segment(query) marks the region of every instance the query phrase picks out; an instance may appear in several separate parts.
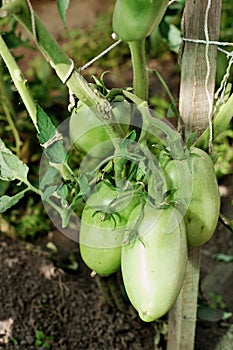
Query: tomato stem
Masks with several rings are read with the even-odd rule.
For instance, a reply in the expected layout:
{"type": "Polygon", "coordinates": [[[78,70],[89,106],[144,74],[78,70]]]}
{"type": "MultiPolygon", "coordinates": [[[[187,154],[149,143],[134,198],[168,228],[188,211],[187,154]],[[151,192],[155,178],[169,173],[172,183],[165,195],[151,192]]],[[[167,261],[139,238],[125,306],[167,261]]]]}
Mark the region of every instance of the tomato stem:
{"type": "Polygon", "coordinates": [[[14,109],[7,92],[6,86],[4,81],[3,66],[3,62],[0,58],[0,102],[1,106],[14,137],[15,143],[15,151],[18,157],[20,157],[20,152],[21,142],[18,130],[17,129],[14,122],[14,119],[16,119],[16,114],[14,111],[14,109]]]}
{"type": "Polygon", "coordinates": [[[0,52],[3,59],[10,73],[12,79],[24,103],[33,122],[37,130],[38,130],[37,125],[37,110],[35,102],[28,89],[26,83],[27,82],[23,75],[10,51],[4,41],[1,35],[0,36],[0,52]]]}
{"type": "Polygon", "coordinates": [[[148,74],[146,65],[145,50],[145,37],[144,39],[135,41],[129,42],[129,47],[131,52],[131,56],[133,68],[133,85],[134,91],[137,96],[143,100],[148,100],[148,74]]]}

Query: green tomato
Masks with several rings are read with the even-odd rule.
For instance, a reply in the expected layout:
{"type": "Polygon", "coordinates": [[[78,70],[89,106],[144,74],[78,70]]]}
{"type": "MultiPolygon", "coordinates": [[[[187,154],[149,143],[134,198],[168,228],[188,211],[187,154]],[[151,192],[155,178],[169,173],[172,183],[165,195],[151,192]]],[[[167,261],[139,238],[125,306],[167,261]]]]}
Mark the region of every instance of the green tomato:
{"type": "Polygon", "coordinates": [[[112,24],[114,33],[122,40],[129,42],[143,39],[149,35],[159,24],[165,12],[169,2],[169,0],[117,0],[114,8],[112,24]]]}
{"type": "MultiPolygon", "coordinates": [[[[121,266],[123,279],[126,291],[130,301],[138,312],[141,319],[146,322],[150,322],[155,320],[167,313],[177,299],[179,293],[183,283],[186,268],[187,256],[187,245],[185,227],[180,213],[175,209],[171,207],[166,209],[156,209],[146,204],[143,213],[143,218],[138,228],[138,238],[122,246],[122,251],[121,266]]],[[[130,218],[130,222],[135,221],[139,214],[140,207],[139,206],[134,209],[130,218]]]]}
{"type": "Polygon", "coordinates": [[[188,162],[186,160],[182,161],[175,161],[177,160],[168,161],[164,169],[167,178],[168,188],[178,188],[181,186],[182,180],[178,171],[179,165],[178,163],[184,163],[187,169],[186,176],[188,171],[190,172],[192,183],[190,186],[182,190],[190,194],[190,201],[184,216],[184,220],[186,227],[188,245],[191,247],[195,247],[200,246],[207,242],[212,236],[215,230],[218,220],[220,208],[220,196],[213,162],[206,152],[197,148],[191,148],[191,156],[188,162]]]}
{"type": "Polygon", "coordinates": [[[83,260],[88,267],[100,275],[108,275],[115,272],[120,269],[121,259],[121,248],[128,216],[129,209],[138,204],[138,200],[134,196],[124,198],[122,192],[111,188],[104,183],[101,183],[87,200],[87,203],[83,211],[81,219],[80,236],[80,253],[83,260]],[[117,200],[113,208],[111,205],[114,200],[117,200]]]}
{"type": "MultiPolygon", "coordinates": [[[[73,112],[70,119],[70,139],[72,143],[74,143],[76,148],[83,153],[86,154],[90,153],[90,156],[95,158],[102,159],[108,156],[113,153],[114,147],[106,130],[101,120],[96,116],[97,110],[93,108],[89,108],[81,104],[76,111],[73,112]]],[[[127,132],[130,124],[130,118],[131,113],[130,106],[127,102],[119,102],[112,104],[112,112],[116,122],[119,123],[122,130],[122,135],[119,135],[119,138],[124,136],[127,132]]],[[[108,123],[114,127],[115,123],[108,123]]]]}

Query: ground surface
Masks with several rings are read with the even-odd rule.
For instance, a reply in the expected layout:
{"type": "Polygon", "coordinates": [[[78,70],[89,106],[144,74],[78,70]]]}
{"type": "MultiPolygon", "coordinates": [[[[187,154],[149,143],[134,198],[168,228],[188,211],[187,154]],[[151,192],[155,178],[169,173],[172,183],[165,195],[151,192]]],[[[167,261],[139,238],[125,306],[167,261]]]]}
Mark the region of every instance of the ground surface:
{"type": "MultiPolygon", "coordinates": [[[[45,349],[45,342],[49,343],[52,350],[77,350],[81,349],[118,350],[130,349],[135,350],[150,350],[155,349],[155,342],[159,337],[158,328],[162,327],[162,322],[147,324],[140,321],[136,313],[129,305],[125,304],[125,311],[118,311],[115,305],[107,302],[99,286],[99,279],[90,277],[90,271],[81,263],[77,244],[55,231],[38,238],[33,244],[27,244],[11,238],[8,231],[1,225],[2,230],[7,232],[0,234],[0,349],[15,350],[45,349]],[[72,252],[80,264],[76,272],[67,269],[67,261],[72,252]],[[53,241],[58,249],[58,253],[51,256],[45,246],[48,241],[53,241]],[[38,339],[37,330],[42,330],[42,345],[36,344],[38,339]]],[[[225,304],[223,309],[228,312],[233,312],[233,262],[219,262],[214,259],[215,254],[222,253],[233,255],[232,235],[225,229],[223,225],[219,224],[216,234],[210,242],[203,247],[202,254],[200,288],[200,300],[211,303],[214,299],[209,296],[211,292],[220,297],[225,304]]],[[[233,318],[223,321],[217,312],[216,317],[211,316],[209,321],[198,319],[195,350],[231,350],[231,343],[227,340],[223,342],[223,337],[228,331],[233,318]]],[[[109,2],[92,0],[84,1],[78,17],[75,9],[80,2],[73,0],[68,15],[68,23],[71,28],[77,24],[84,27],[94,20],[103,7],[107,6],[109,2]]],[[[56,14],[56,1],[31,1],[52,32],[56,35],[62,30],[62,24],[60,19],[56,14]]],[[[221,187],[221,191],[224,195],[222,199],[222,212],[233,218],[232,207],[230,202],[233,198],[233,180],[230,176],[225,178],[221,187]]],[[[161,336],[160,349],[166,348],[163,336],[161,336]]],[[[206,312],[202,318],[209,318],[206,312]]]]}

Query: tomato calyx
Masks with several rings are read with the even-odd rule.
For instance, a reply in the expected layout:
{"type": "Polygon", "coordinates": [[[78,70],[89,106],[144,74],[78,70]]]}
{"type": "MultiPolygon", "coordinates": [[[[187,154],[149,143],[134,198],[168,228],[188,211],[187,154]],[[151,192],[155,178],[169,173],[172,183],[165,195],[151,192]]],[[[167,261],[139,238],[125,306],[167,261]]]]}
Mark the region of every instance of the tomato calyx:
{"type": "Polygon", "coordinates": [[[120,222],[121,218],[121,217],[119,213],[115,212],[109,213],[111,212],[104,212],[101,210],[97,210],[93,213],[92,217],[94,217],[98,214],[100,214],[99,218],[101,222],[107,221],[111,221],[111,219],[114,223],[114,229],[116,228],[117,224],[117,222],[115,216],[117,217],[120,222]]]}

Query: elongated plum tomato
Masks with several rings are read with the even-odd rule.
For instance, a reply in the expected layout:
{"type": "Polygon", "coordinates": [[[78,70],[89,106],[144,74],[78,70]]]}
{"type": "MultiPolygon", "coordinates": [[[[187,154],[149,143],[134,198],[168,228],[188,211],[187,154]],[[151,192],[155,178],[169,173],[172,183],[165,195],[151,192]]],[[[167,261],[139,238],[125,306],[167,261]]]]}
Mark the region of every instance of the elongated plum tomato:
{"type": "MultiPolygon", "coordinates": [[[[70,119],[70,137],[71,141],[79,151],[83,152],[84,154],[88,154],[90,151],[92,157],[101,158],[107,157],[114,151],[114,147],[106,130],[102,122],[96,115],[99,113],[96,108],[90,108],[84,105],[80,104],[76,111],[73,112],[70,119]]],[[[129,103],[125,102],[116,102],[111,104],[113,115],[115,119],[115,123],[111,123],[109,120],[109,124],[113,126],[118,122],[122,130],[122,135],[119,135],[119,138],[123,138],[127,132],[130,124],[130,107],[129,103]]]]}
{"type": "MultiPolygon", "coordinates": [[[[212,236],[215,230],[218,220],[220,208],[220,196],[213,162],[207,153],[200,149],[196,148],[191,148],[190,167],[192,179],[192,187],[186,189],[188,191],[192,191],[190,201],[184,219],[186,229],[188,244],[191,247],[195,247],[200,246],[207,242],[212,236]]],[[[177,164],[178,163],[174,160],[168,162],[164,169],[168,182],[170,188],[177,188],[181,182],[178,177],[177,164]]]]}
{"type": "MultiPolygon", "coordinates": [[[[127,294],[132,304],[138,312],[141,319],[146,322],[150,322],[155,320],[166,314],[176,300],[182,286],[186,268],[187,256],[187,246],[185,226],[179,212],[175,208],[160,209],[156,209],[148,205],[144,207],[143,218],[138,228],[138,238],[122,246],[122,252],[121,265],[123,280],[127,294]]],[[[139,216],[139,205],[133,211],[129,219],[130,222],[139,216]]]]}
{"type": "Polygon", "coordinates": [[[100,275],[109,275],[120,269],[121,259],[121,248],[127,220],[129,212],[138,202],[134,197],[129,199],[121,200],[122,196],[122,193],[110,187],[103,183],[97,189],[88,199],[82,214],[79,241],[80,239],[80,253],[83,260],[88,267],[100,275]],[[117,198],[120,204],[115,207],[116,212],[110,212],[109,207],[110,203],[117,198]]]}

